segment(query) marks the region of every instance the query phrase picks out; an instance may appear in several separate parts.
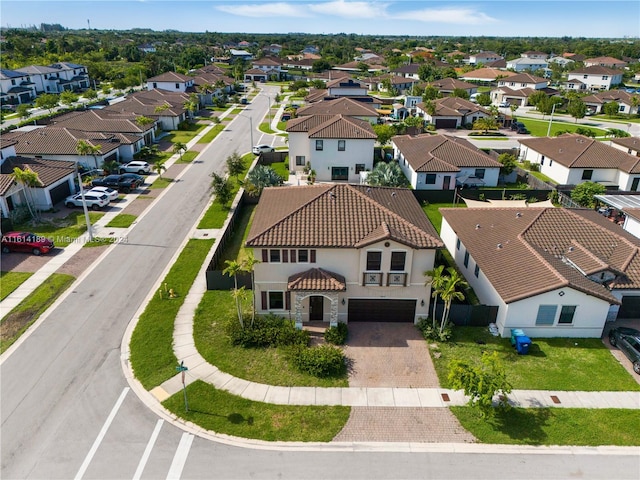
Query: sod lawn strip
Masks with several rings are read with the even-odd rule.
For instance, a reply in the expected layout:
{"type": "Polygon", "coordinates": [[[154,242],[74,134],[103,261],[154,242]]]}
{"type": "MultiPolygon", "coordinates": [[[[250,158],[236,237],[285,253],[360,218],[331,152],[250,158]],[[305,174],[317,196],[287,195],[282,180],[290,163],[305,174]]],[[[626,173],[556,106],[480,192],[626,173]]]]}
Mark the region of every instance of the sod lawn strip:
{"type": "Polygon", "coordinates": [[[0,301],[5,299],[9,295],[30,277],[34,272],[12,272],[2,271],[0,274],[0,301]]]}
{"type": "Polygon", "coordinates": [[[128,228],[136,221],[137,217],[136,215],[126,214],[119,214],[110,221],[110,222],[106,224],[106,227],[117,228],[128,228]]]}

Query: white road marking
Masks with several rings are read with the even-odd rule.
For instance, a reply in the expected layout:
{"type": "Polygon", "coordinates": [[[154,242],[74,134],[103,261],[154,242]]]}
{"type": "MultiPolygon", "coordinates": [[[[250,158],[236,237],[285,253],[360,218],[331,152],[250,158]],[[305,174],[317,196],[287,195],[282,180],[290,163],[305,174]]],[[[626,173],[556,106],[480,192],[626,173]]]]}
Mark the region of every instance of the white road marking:
{"type": "Polygon", "coordinates": [[[175,454],[167,476],[167,480],[179,480],[181,476],[190,448],[194,438],[193,434],[183,433],[179,444],[175,454]]]}
{"type": "Polygon", "coordinates": [[[130,387],[125,387],[120,396],[116,402],[92,446],[75,477],[75,480],[81,480],[97,450],[100,445],[110,426],[124,400],[126,395],[130,389],[130,387]]]}
{"type": "Polygon", "coordinates": [[[134,472],[133,480],[139,480],[145,467],[156,441],[159,435],[161,427],[162,427],[164,420],[158,420],[146,447],[142,457],[141,458],[135,473],[134,472]]]}

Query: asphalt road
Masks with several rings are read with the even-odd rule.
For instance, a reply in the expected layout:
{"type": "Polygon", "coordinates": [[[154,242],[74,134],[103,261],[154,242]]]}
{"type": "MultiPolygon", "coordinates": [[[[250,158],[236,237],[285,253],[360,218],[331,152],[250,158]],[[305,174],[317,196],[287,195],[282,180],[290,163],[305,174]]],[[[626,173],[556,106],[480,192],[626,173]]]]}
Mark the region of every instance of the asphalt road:
{"type": "MultiPolygon", "coordinates": [[[[6,479],[67,479],[71,478],[122,479],[129,478],[308,479],[479,478],[610,478],[614,470],[616,478],[636,478],[640,469],[640,456],[633,454],[596,455],[592,452],[579,453],[567,447],[556,454],[514,453],[498,447],[494,453],[455,453],[455,449],[435,444],[433,450],[416,453],[377,451],[356,446],[334,452],[243,448],[192,436],[153,414],[129,388],[122,371],[120,345],[125,328],[175,253],[209,198],[209,172],[221,171],[225,158],[236,149],[242,154],[249,147],[248,120],[235,120],[200,157],[201,163],[193,163],[133,229],[126,244],[118,244],[71,292],[1,365],[1,478],[6,479]]],[[[242,115],[251,115],[254,127],[258,125],[267,107],[267,99],[260,95],[242,115]]],[[[254,131],[254,143],[271,143],[254,131]]]]}

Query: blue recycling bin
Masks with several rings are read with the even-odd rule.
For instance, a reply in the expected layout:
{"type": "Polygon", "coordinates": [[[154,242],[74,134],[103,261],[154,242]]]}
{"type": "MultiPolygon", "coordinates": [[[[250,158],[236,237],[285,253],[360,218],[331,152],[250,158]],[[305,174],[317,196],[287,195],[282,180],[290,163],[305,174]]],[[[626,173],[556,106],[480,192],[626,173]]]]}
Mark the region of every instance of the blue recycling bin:
{"type": "Polygon", "coordinates": [[[511,337],[510,342],[511,340],[511,345],[514,346],[516,345],[516,337],[521,336],[525,336],[525,334],[523,330],[521,329],[511,329],[511,337]]]}
{"type": "Polygon", "coordinates": [[[528,337],[523,335],[515,337],[515,345],[517,353],[521,355],[525,355],[528,354],[531,343],[531,339],[528,337]]]}

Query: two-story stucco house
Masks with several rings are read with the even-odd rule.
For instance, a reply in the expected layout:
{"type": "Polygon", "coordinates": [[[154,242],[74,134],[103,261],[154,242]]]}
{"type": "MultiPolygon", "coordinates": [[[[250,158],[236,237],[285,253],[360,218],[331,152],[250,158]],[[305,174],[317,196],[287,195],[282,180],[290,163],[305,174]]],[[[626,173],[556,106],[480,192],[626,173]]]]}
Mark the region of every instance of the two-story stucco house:
{"type": "Polygon", "coordinates": [[[607,90],[612,88],[613,86],[621,84],[623,80],[623,72],[620,70],[613,69],[597,65],[586,67],[569,72],[567,76],[567,80],[564,85],[568,90],[607,90]]]}
{"type": "Polygon", "coordinates": [[[485,65],[493,63],[504,59],[502,56],[494,52],[487,51],[485,52],[473,53],[463,60],[465,64],[466,63],[470,65],[485,65]]]}
{"type": "Polygon", "coordinates": [[[592,109],[593,113],[601,113],[605,104],[607,103],[614,102],[618,104],[618,112],[624,114],[633,115],[639,112],[640,95],[627,92],[626,90],[608,90],[580,98],[587,106],[592,109]]]}
{"type": "Polygon", "coordinates": [[[31,81],[29,74],[12,70],[0,69],[0,92],[3,104],[17,105],[24,103],[30,103],[36,96],[36,90],[34,82],[31,81]]]}
{"type": "Polygon", "coordinates": [[[431,297],[423,272],[433,269],[436,250],[442,247],[442,243],[411,191],[406,189],[340,184],[265,188],[256,210],[246,244],[253,249],[255,258],[262,262],[254,266],[256,307],[259,314],[271,312],[294,319],[298,324],[309,321],[339,322],[376,321],[416,322],[418,318],[427,316],[431,297]]]}
{"type": "Polygon", "coordinates": [[[549,80],[527,73],[522,73],[517,75],[512,76],[498,80],[498,88],[491,91],[490,94],[492,101],[497,104],[504,102],[521,106],[526,106],[530,95],[538,91],[544,91],[548,94],[556,93],[555,90],[548,90],[549,80]]]}
{"type": "Polygon", "coordinates": [[[342,115],[312,115],[288,120],[286,130],[289,135],[289,167],[291,172],[301,172],[308,163],[316,173],[316,181],[347,181],[351,183],[358,183],[360,179],[360,172],[373,170],[373,163],[374,145],[377,137],[370,123],[356,118],[342,115]]]}
{"type": "Polygon", "coordinates": [[[524,57],[520,57],[506,62],[506,68],[512,70],[516,72],[523,72],[525,71],[534,72],[538,70],[544,70],[548,67],[548,63],[545,59],[524,57]]]}
{"type": "Polygon", "coordinates": [[[597,182],[609,187],[616,187],[624,191],[640,191],[640,158],[593,139],[575,134],[564,134],[558,137],[547,137],[523,139],[519,141],[521,145],[520,152],[520,159],[538,164],[541,172],[559,184],[575,185],[587,181],[597,182]]]}
{"type": "Polygon", "coordinates": [[[482,303],[498,306],[496,323],[501,336],[508,337],[512,328],[521,328],[529,337],[600,337],[606,321],[637,315],[640,281],[640,241],[593,210],[571,210],[559,208],[536,208],[534,203],[529,208],[441,209],[443,217],[441,235],[447,249],[482,303]]]}
{"type": "Polygon", "coordinates": [[[174,72],[166,72],[160,75],[147,79],[147,90],[159,89],[172,92],[178,92],[183,93],[193,89],[195,82],[193,77],[174,72]]]}
{"type": "Polygon", "coordinates": [[[476,104],[468,100],[458,97],[444,97],[433,101],[434,111],[430,111],[428,104],[421,102],[416,105],[416,115],[421,116],[428,122],[434,125],[438,128],[454,129],[468,124],[472,124],[478,119],[492,116],[491,112],[476,104]]]}
{"type": "Polygon", "coordinates": [[[416,190],[449,190],[459,186],[469,185],[478,186],[497,186],[501,164],[462,137],[424,134],[415,136],[404,135],[392,137],[392,145],[394,149],[394,156],[411,185],[416,190]]]}

